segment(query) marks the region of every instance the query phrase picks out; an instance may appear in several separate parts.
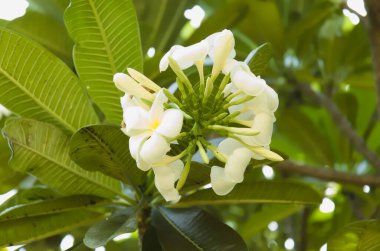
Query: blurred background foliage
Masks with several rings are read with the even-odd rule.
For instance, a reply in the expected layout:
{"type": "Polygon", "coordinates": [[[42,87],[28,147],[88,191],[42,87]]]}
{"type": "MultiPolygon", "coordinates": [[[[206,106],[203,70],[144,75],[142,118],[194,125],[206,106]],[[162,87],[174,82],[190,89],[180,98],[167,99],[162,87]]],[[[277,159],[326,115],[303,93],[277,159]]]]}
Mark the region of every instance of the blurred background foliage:
{"type": "MultiPolygon", "coordinates": [[[[159,74],[158,63],[164,53],[174,44],[187,45],[201,40],[211,33],[230,28],[235,33],[237,58],[243,61],[253,49],[267,42],[271,44],[273,56],[268,66],[260,75],[279,93],[280,107],[276,114],[277,119],[271,148],[281,151],[289,159],[300,164],[308,164],[322,172],[334,170],[359,175],[375,175],[379,173],[345,135],[327,107],[299,87],[305,84],[313,92],[321,95],[338,107],[340,112],[351,124],[357,134],[363,138],[368,148],[380,154],[380,125],[376,116],[376,98],[370,47],[367,32],[363,24],[366,17],[351,9],[345,0],[134,0],[139,22],[144,59],[144,73],[161,85],[168,85],[174,82],[172,73],[159,74]]],[[[379,193],[374,185],[342,183],[315,178],[298,172],[288,172],[281,168],[266,166],[250,170],[254,179],[295,180],[307,182],[325,194],[325,198],[320,207],[307,207],[292,205],[236,205],[206,207],[239,232],[252,250],[327,250],[326,243],[330,241],[328,250],[379,250],[378,242],[374,241],[379,235],[377,220],[380,212],[379,193]],[[371,241],[376,244],[369,249],[362,246],[371,241]],[[365,239],[356,239],[360,235],[365,239]],[[350,223],[360,221],[345,227],[350,223]]],[[[72,42],[64,26],[63,13],[70,0],[29,0],[30,5],[25,15],[12,21],[1,21],[0,25],[5,26],[37,41],[72,67],[72,42]]],[[[20,192],[15,200],[26,200],[34,196],[51,196],[44,186],[23,195],[22,190],[28,187],[33,178],[12,172],[6,164],[10,154],[5,141],[0,138],[0,195],[18,187],[20,192]]],[[[53,237],[26,245],[25,250],[54,250],[61,242],[64,235],[53,237]]],[[[108,244],[105,250],[137,250],[136,233],[126,239],[108,244]]],[[[83,238],[84,228],[70,234],[77,240],[83,238]]],[[[83,246],[74,250],[86,250],[83,246]]],[[[3,126],[4,116],[0,122],[3,126]]]]}

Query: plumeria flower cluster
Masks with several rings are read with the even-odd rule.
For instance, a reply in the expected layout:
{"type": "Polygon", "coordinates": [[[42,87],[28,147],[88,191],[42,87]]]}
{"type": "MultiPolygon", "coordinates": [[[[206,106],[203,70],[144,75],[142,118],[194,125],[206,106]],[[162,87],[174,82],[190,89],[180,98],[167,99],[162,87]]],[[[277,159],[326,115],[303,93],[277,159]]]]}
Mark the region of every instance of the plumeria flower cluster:
{"type": "Polygon", "coordinates": [[[122,131],[131,138],[129,143],[131,156],[136,160],[137,167],[144,171],[153,170],[155,177],[155,185],[157,189],[167,201],[178,201],[180,197],[179,191],[184,185],[191,167],[192,156],[198,151],[206,165],[210,161],[207,152],[211,153],[226,166],[212,166],[210,174],[212,188],[218,196],[228,194],[237,183],[241,183],[244,178],[244,173],[252,158],[257,160],[268,159],[274,161],[282,161],[280,156],[269,149],[275,118],[274,114],[279,104],[277,93],[262,79],[252,73],[246,63],[235,60],[234,39],[232,32],[227,29],[210,36],[198,43],[187,47],[175,45],[161,59],[159,67],[161,71],[165,71],[170,67],[177,76],[176,81],[178,92],[174,94],[159,86],[142,74],[132,69],[128,69],[128,74],[118,73],[114,75],[114,84],[126,94],[120,99],[123,112],[122,131]],[[184,71],[191,67],[196,67],[200,80],[192,84],[184,71]],[[210,143],[209,139],[218,135],[225,137],[217,146],[210,143]],[[205,74],[204,62],[209,59],[213,62],[210,74],[205,74]]]}

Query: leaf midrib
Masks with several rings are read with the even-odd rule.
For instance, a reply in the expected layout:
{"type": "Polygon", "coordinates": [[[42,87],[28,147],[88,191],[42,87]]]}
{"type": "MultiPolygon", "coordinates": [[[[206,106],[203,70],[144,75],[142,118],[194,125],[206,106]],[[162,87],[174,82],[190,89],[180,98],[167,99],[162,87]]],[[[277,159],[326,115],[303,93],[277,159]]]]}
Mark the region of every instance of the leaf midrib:
{"type": "MultiPolygon", "coordinates": [[[[121,169],[125,169],[126,168],[123,163],[123,162],[116,153],[114,155],[112,152],[108,147],[108,145],[104,143],[103,142],[97,134],[88,129],[85,129],[85,130],[91,138],[93,138],[98,144],[108,155],[113,157],[113,158],[121,168],[121,169]]],[[[127,174],[125,177],[129,184],[134,185],[134,184],[131,180],[127,174]]]]}
{"type": "Polygon", "coordinates": [[[21,83],[20,83],[14,78],[4,69],[3,69],[0,64],[0,73],[4,75],[5,76],[27,95],[38,104],[41,108],[49,113],[53,118],[57,120],[67,129],[71,132],[74,133],[76,130],[73,126],[68,123],[61,117],[53,111],[25,88],[24,87],[21,83]]]}
{"type": "Polygon", "coordinates": [[[18,145],[23,148],[49,161],[58,166],[60,166],[69,172],[77,176],[86,180],[91,183],[100,187],[116,195],[123,196],[121,197],[125,196],[119,192],[113,190],[108,187],[103,185],[102,183],[94,182],[94,180],[80,174],[76,172],[76,171],[69,168],[65,165],[60,163],[46,155],[31,148],[22,143],[16,141],[12,141],[12,143],[18,145]]]}
{"type": "Polygon", "coordinates": [[[114,64],[114,59],[112,54],[111,51],[108,39],[106,37],[105,30],[100,19],[99,13],[98,12],[94,4],[93,0],[88,0],[89,3],[94,14],[95,19],[99,29],[102,39],[104,43],[106,52],[108,56],[108,57],[112,72],[115,73],[116,73],[116,67],[114,64]]]}
{"type": "Polygon", "coordinates": [[[199,250],[204,251],[204,249],[200,247],[197,243],[191,240],[182,230],[177,227],[177,225],[172,222],[161,209],[158,209],[163,218],[182,236],[192,244],[193,246],[199,250]]]}

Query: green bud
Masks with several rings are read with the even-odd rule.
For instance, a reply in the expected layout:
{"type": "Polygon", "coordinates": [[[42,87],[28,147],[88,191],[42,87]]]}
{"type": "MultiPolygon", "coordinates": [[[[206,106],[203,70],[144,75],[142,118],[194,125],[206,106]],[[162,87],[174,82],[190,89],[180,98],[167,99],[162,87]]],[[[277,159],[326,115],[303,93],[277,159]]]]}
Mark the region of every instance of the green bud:
{"type": "Polygon", "coordinates": [[[207,155],[207,153],[200,141],[196,141],[198,142],[196,143],[198,147],[200,154],[201,157],[204,162],[204,163],[209,164],[209,159],[207,155]]]}
{"type": "Polygon", "coordinates": [[[218,125],[210,125],[209,124],[208,129],[214,130],[218,132],[223,132],[228,134],[230,133],[239,135],[250,136],[254,136],[260,133],[260,131],[254,130],[250,128],[231,127],[224,126],[218,125]]]}

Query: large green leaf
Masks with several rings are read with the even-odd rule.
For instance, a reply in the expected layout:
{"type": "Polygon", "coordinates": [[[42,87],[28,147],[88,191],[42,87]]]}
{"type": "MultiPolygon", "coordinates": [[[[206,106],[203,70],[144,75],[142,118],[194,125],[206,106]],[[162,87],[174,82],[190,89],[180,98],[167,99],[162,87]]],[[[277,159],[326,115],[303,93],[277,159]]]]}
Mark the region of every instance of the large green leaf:
{"type": "Polygon", "coordinates": [[[159,207],[153,211],[152,220],[153,226],[158,230],[157,233],[161,244],[164,250],[170,251],[178,250],[179,246],[181,251],[191,251],[195,250],[214,251],[220,250],[229,251],[239,251],[248,250],[242,238],[231,228],[204,211],[198,208],[180,209],[170,209],[159,207]]]}
{"type": "Polygon", "coordinates": [[[92,223],[103,217],[103,214],[84,210],[75,210],[70,212],[30,217],[20,219],[4,221],[0,222],[0,247],[13,246],[11,245],[21,244],[32,241],[41,239],[61,233],[66,232],[72,229],[92,223]]]}
{"type": "Polygon", "coordinates": [[[134,208],[129,208],[116,211],[109,217],[102,221],[97,223],[91,227],[89,229],[86,233],[84,240],[85,245],[91,248],[96,248],[101,246],[105,246],[110,240],[119,235],[126,233],[134,232],[137,228],[136,209],[134,208]]]}
{"type": "Polygon", "coordinates": [[[116,195],[122,195],[120,182],[104,175],[98,172],[89,172],[84,170],[75,164],[69,157],[69,138],[59,129],[49,124],[28,119],[15,119],[7,122],[3,130],[4,135],[6,136],[13,151],[13,155],[10,163],[13,169],[23,172],[27,172],[37,177],[41,182],[46,184],[62,193],[67,195],[78,194],[86,194],[97,195],[103,197],[108,197],[116,195]]]}
{"type": "Polygon", "coordinates": [[[18,205],[13,207],[8,208],[0,213],[0,222],[4,221],[11,220],[26,218],[36,216],[52,214],[74,210],[74,209],[85,208],[102,204],[106,202],[104,199],[98,197],[86,195],[73,195],[75,196],[64,197],[27,204],[18,205]]]}
{"type": "Polygon", "coordinates": [[[268,205],[260,211],[252,213],[246,221],[239,225],[238,230],[244,239],[249,239],[256,234],[261,230],[268,226],[269,223],[273,221],[278,221],[289,216],[290,215],[295,213],[301,210],[303,206],[297,205],[268,205]]]}
{"type": "Polygon", "coordinates": [[[47,14],[48,14],[53,17],[57,20],[64,24],[63,15],[65,9],[69,6],[70,2],[70,0],[28,0],[31,9],[47,14]]]}
{"type": "Polygon", "coordinates": [[[185,196],[177,203],[172,205],[172,207],[185,207],[197,205],[235,204],[238,203],[285,203],[308,204],[319,204],[322,199],[321,195],[315,190],[309,186],[301,183],[273,181],[253,181],[255,182],[246,181],[237,185],[236,185],[232,192],[224,196],[219,196],[211,189],[204,189],[187,196],[185,196]]]}
{"type": "Polygon", "coordinates": [[[5,26],[9,29],[13,30],[33,40],[42,45],[64,61],[72,67],[72,51],[73,43],[66,30],[64,24],[52,16],[47,13],[43,13],[39,11],[34,9],[28,8],[27,13],[23,16],[12,21],[6,23],[5,26]]]}
{"type": "Polygon", "coordinates": [[[379,221],[375,220],[370,220],[366,221],[363,221],[352,223],[343,228],[339,233],[332,237],[328,243],[328,250],[331,251],[378,251],[380,248],[380,226],[379,221]]]}
{"type": "Polygon", "coordinates": [[[249,66],[252,72],[256,75],[261,75],[265,70],[272,56],[272,47],[270,43],[265,43],[260,46],[254,49],[248,56],[246,60],[246,62],[249,66]]]}
{"type": "Polygon", "coordinates": [[[13,188],[15,188],[24,177],[24,175],[16,172],[9,168],[8,163],[9,158],[11,155],[11,153],[5,139],[0,135],[0,194],[7,192],[13,188]]]}
{"type": "Polygon", "coordinates": [[[267,42],[270,42],[273,46],[274,51],[276,55],[281,55],[285,49],[284,42],[284,31],[283,22],[282,22],[279,9],[274,0],[265,1],[257,0],[249,1],[249,10],[245,18],[239,23],[238,28],[249,37],[256,43],[259,44],[267,42]]]}
{"type": "Polygon", "coordinates": [[[135,160],[131,156],[129,150],[129,138],[122,132],[118,126],[102,125],[95,125],[80,129],[71,139],[70,146],[70,156],[77,164],[89,171],[99,171],[105,174],[120,180],[128,184],[135,185],[143,183],[144,172],[137,168],[135,160]]]}
{"type": "Polygon", "coordinates": [[[200,27],[194,31],[194,32],[186,42],[186,44],[192,44],[198,42],[213,33],[218,32],[224,29],[229,29],[233,28],[243,20],[246,16],[249,11],[249,4],[246,2],[237,1],[237,2],[218,1],[218,4],[222,3],[224,5],[218,7],[214,9],[215,11],[203,21],[200,27]],[[225,13],[228,12],[228,15],[225,13]]]}
{"type": "Polygon", "coordinates": [[[184,11],[194,5],[196,1],[194,0],[143,0],[145,1],[138,0],[134,0],[138,16],[141,32],[143,48],[145,52],[151,47],[155,48],[156,52],[167,52],[178,38],[178,35],[183,27],[187,20],[184,16],[184,11]]]}
{"type": "Polygon", "coordinates": [[[5,107],[22,116],[36,119],[53,123],[70,132],[74,132],[83,125],[96,123],[97,119],[96,115],[86,94],[84,89],[73,72],[62,62],[48,51],[37,44],[15,33],[0,27],[0,101],[5,107]]]}
{"type": "Polygon", "coordinates": [[[112,80],[115,73],[125,71],[129,67],[142,71],[142,54],[137,20],[134,8],[131,0],[71,0],[71,4],[65,13],[65,22],[68,30],[75,43],[74,54],[74,63],[78,74],[88,89],[91,96],[105,114],[107,121],[118,123],[122,120],[122,115],[119,98],[121,93],[115,87],[112,80]]]}

